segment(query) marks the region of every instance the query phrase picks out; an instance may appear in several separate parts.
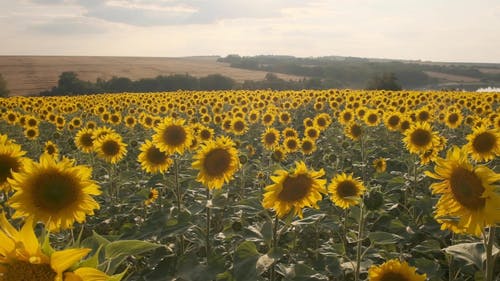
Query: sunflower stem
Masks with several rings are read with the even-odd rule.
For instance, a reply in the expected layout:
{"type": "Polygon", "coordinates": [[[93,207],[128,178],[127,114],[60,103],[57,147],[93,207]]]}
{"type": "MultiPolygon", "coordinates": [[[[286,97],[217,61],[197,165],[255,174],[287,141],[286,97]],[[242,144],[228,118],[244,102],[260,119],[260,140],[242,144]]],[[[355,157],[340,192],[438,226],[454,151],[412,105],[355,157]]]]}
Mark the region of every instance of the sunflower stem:
{"type": "MultiPolygon", "coordinates": [[[[272,248],[277,248],[278,236],[279,218],[277,214],[276,213],[275,217],[273,229],[272,246],[272,248]]],[[[275,266],[276,262],[272,262],[274,263],[271,266],[270,279],[271,281],[275,281],[275,266]]]]}
{"type": "Polygon", "coordinates": [[[207,200],[206,207],[206,249],[207,265],[208,263],[208,259],[210,251],[210,228],[211,212],[210,210],[212,202],[211,204],[210,199],[210,188],[206,188],[206,198],[207,200]]]}
{"type": "MultiPolygon", "coordinates": [[[[360,210],[359,218],[358,233],[356,251],[356,260],[355,277],[355,281],[360,281],[360,266],[362,255],[362,245],[364,225],[364,203],[361,197],[359,206],[360,210]]],[[[365,141],[365,137],[363,134],[360,139],[361,152],[362,164],[362,178],[364,183],[366,183],[366,165],[367,161],[366,160],[365,141]]]]}
{"type": "MultiPolygon", "coordinates": [[[[177,157],[174,157],[175,177],[175,181],[176,197],[177,201],[178,217],[179,222],[180,220],[181,210],[182,206],[181,204],[182,196],[180,188],[179,179],[179,166],[177,157]]],[[[179,249],[181,256],[184,254],[184,237],[182,233],[179,236],[179,249]]]]}
{"type": "Polygon", "coordinates": [[[484,232],[483,235],[484,243],[486,250],[486,260],[485,277],[484,281],[493,281],[493,280],[495,261],[496,256],[494,256],[492,252],[494,243],[495,235],[495,229],[494,225],[489,227],[488,236],[484,232]]]}

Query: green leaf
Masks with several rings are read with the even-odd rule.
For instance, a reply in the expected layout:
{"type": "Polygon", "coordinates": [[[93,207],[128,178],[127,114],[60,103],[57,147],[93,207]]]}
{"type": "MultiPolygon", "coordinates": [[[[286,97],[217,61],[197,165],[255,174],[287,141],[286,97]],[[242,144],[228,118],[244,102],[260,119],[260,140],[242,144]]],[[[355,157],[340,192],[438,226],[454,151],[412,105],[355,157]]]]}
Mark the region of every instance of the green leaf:
{"type": "Polygon", "coordinates": [[[83,267],[88,267],[97,268],[97,267],[99,263],[99,256],[100,252],[103,247],[102,245],[101,245],[94,254],[93,256],[80,263],[80,266],[83,267]]]}
{"type": "Polygon", "coordinates": [[[106,259],[113,259],[121,256],[138,255],[143,253],[164,246],[162,245],[153,243],[140,240],[121,240],[119,241],[111,242],[105,246],[105,255],[106,259]]]}
{"type": "MultiPolygon", "coordinates": [[[[481,269],[483,265],[483,263],[486,259],[486,255],[483,243],[481,242],[476,242],[474,243],[464,243],[453,245],[443,249],[447,253],[454,256],[456,258],[461,259],[466,261],[470,264],[476,265],[476,268],[481,269]]],[[[499,249],[494,246],[492,255],[495,255],[499,253],[499,249]]]]}
{"type": "Polygon", "coordinates": [[[253,242],[249,241],[245,241],[238,246],[235,252],[234,261],[233,274],[234,280],[239,281],[254,281],[258,279],[258,273],[256,265],[258,258],[259,260],[260,255],[256,248],[256,246],[253,242]]]}
{"type": "Polygon", "coordinates": [[[322,213],[318,213],[320,214],[315,214],[307,217],[303,219],[294,221],[293,220],[292,225],[296,226],[299,225],[308,225],[313,224],[321,220],[326,217],[326,214],[322,213]]]}
{"type": "Polygon", "coordinates": [[[388,244],[392,244],[397,242],[402,239],[404,238],[398,235],[386,232],[370,232],[368,235],[369,239],[375,244],[383,245],[388,244]]]}
{"type": "Polygon", "coordinates": [[[128,268],[126,269],[122,272],[121,273],[110,276],[111,277],[107,280],[110,281],[119,281],[123,278],[126,273],[128,269],[128,268]]]}

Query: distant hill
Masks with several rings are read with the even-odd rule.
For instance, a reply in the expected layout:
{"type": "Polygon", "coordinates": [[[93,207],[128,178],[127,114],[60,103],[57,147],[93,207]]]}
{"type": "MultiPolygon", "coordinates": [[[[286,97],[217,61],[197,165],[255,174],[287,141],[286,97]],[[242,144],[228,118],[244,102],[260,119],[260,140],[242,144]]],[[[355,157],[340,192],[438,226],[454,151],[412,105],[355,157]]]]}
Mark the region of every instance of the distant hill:
{"type": "Polygon", "coordinates": [[[244,57],[237,55],[230,55],[218,60],[224,62],[235,68],[257,70],[295,75],[305,77],[321,79],[322,85],[326,87],[353,88],[364,88],[371,77],[383,73],[394,73],[404,89],[458,89],[475,90],[479,88],[500,86],[500,64],[474,63],[459,63],[401,60],[334,56],[310,58],[299,58],[291,56],[254,56],[244,57]]]}
{"type": "MultiPolygon", "coordinates": [[[[206,76],[212,74],[219,74],[230,77],[239,83],[248,80],[264,80],[267,72],[258,70],[249,70],[233,68],[227,63],[217,61],[219,57],[215,56],[199,57],[168,58],[164,57],[107,57],[63,56],[0,56],[0,72],[7,82],[7,86],[11,95],[29,95],[48,90],[57,85],[58,78],[61,73],[67,71],[72,71],[78,74],[78,79],[95,82],[97,78],[108,80],[114,77],[126,77],[134,80],[144,78],[152,78],[159,75],[188,74],[197,77],[206,76]]],[[[277,74],[281,78],[287,80],[297,80],[303,77],[284,74],[277,74]]]]}

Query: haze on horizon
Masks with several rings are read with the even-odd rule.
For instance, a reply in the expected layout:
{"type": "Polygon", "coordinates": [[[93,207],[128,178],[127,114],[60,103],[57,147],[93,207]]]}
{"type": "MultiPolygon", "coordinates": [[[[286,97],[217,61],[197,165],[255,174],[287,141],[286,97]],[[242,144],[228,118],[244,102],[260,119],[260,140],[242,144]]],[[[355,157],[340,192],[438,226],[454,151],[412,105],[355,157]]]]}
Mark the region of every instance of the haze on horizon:
{"type": "Polygon", "coordinates": [[[150,56],[175,57],[205,55],[290,55],[300,57],[312,57],[336,55],[345,56],[433,61],[500,63],[500,2],[495,0],[423,0],[419,1],[379,0],[216,0],[212,1],[192,0],[24,0],[17,1],[0,0],[0,23],[2,27],[0,34],[0,55],[66,55],[89,56],[150,56]]]}

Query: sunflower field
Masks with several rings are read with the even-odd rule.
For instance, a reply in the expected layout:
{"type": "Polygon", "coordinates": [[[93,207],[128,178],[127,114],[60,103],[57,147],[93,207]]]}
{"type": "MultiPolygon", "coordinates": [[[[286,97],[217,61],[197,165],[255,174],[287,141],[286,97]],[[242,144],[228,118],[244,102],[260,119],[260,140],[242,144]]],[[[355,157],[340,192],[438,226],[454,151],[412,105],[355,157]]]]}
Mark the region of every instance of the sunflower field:
{"type": "Polygon", "coordinates": [[[374,281],[477,280],[500,280],[499,244],[500,204],[500,93],[385,91],[346,90],[169,92],[165,93],[130,93],[61,97],[15,97],[0,99],[0,281],[41,280],[97,281],[102,280],[200,280],[254,281],[263,280],[370,280],[374,281]]]}

